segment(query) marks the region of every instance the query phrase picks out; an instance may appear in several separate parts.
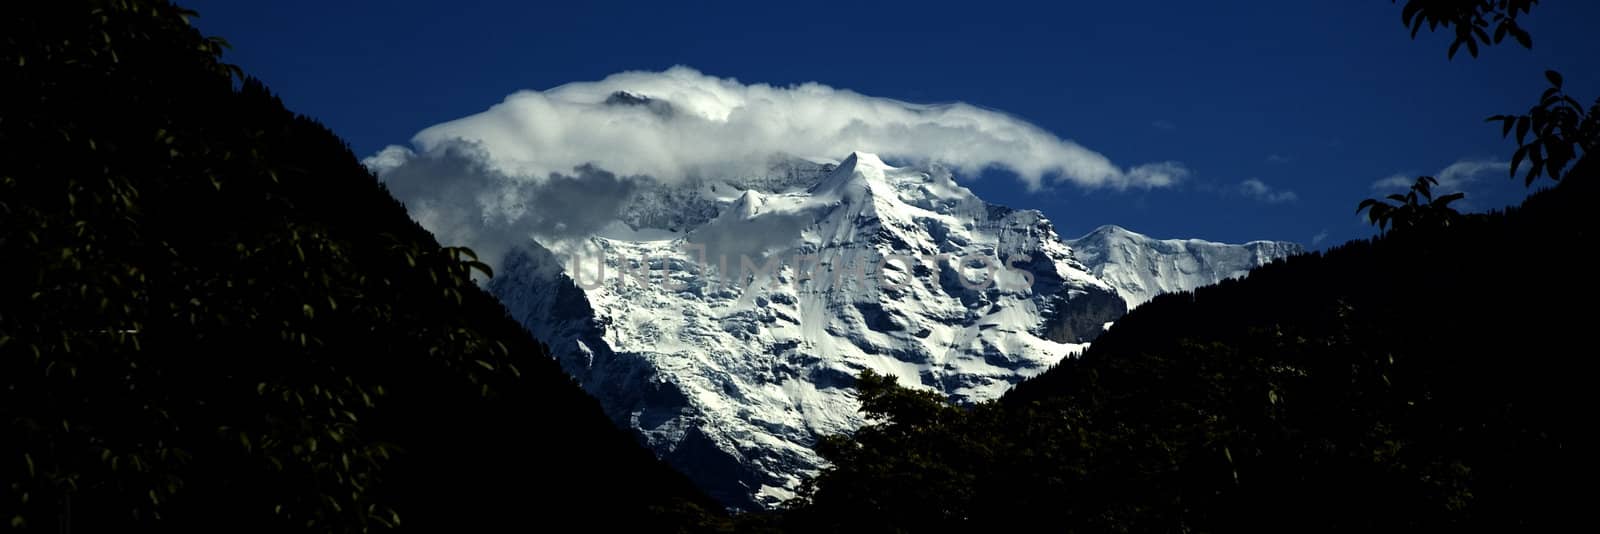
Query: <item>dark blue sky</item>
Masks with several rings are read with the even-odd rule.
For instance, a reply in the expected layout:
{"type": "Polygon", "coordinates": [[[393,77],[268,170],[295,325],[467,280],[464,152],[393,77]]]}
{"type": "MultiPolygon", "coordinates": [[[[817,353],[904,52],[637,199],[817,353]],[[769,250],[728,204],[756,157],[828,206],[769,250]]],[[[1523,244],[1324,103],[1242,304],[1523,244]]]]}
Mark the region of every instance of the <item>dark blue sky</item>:
{"type": "MultiPolygon", "coordinates": [[[[1376,181],[1397,173],[1432,174],[1459,160],[1506,160],[1514,148],[1484,116],[1526,110],[1545,86],[1541,71],[1552,67],[1565,73],[1569,92],[1585,103],[1600,94],[1600,67],[1590,25],[1600,18],[1600,1],[1546,1],[1523,21],[1535,39],[1532,51],[1510,43],[1446,61],[1449,35],[1424,33],[1412,42],[1399,20],[1399,7],[1383,0],[1155,2],[916,2],[893,6],[872,2],[347,2],[184,1],[202,14],[197,26],[234,44],[226,59],[267,82],[292,109],[319,119],[345,138],[362,157],[390,144],[404,144],[421,128],[479,112],[519,89],[543,89],[627,70],[659,70],[679,64],[747,83],[792,84],[813,81],[874,96],[926,103],[961,101],[1014,114],[1123,164],[1177,160],[1194,172],[1181,186],[1150,191],[1086,191],[1068,184],[1032,193],[1001,172],[965,180],[985,200],[1045,211],[1068,238],[1110,222],[1159,237],[1198,237],[1216,240],[1283,239],[1324,246],[1372,233],[1352,211],[1376,181]],[[1252,178],[1296,198],[1273,203],[1241,193],[1239,183],[1252,178]]],[[[1513,204],[1524,189],[1500,172],[1466,185],[1472,208],[1513,204]]]]}

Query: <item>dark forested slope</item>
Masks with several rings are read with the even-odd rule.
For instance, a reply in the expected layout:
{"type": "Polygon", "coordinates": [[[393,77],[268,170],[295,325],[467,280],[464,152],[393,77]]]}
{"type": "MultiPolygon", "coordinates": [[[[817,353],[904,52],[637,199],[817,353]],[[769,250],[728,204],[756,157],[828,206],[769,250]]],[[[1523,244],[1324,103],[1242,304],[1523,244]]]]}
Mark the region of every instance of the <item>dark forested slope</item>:
{"type": "Polygon", "coordinates": [[[219,59],[222,46],[188,26],[187,13],[164,1],[20,2],[0,18],[0,301],[0,526],[46,531],[362,529],[398,523],[420,531],[477,531],[492,525],[534,526],[563,517],[602,527],[644,523],[670,530],[708,501],[613,425],[497,303],[467,278],[482,267],[465,250],[441,248],[358,162],[342,141],[318,124],[290,112],[256,80],[243,80],[219,59]]]}

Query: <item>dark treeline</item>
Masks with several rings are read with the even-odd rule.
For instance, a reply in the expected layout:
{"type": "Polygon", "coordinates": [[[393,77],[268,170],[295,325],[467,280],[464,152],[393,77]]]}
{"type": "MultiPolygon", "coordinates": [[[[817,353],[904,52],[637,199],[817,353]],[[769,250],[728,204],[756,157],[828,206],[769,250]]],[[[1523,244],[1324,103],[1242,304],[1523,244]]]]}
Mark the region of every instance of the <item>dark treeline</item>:
{"type": "Polygon", "coordinates": [[[395,525],[425,532],[475,531],[577,517],[596,527],[688,528],[712,503],[611,423],[535,341],[468,277],[488,270],[464,249],[441,248],[332,133],[315,122],[289,112],[263,85],[219,61],[223,43],[204,38],[186,22],[190,14],[165,1],[18,2],[0,21],[0,270],[0,528],[45,532],[361,530],[395,525]]]}

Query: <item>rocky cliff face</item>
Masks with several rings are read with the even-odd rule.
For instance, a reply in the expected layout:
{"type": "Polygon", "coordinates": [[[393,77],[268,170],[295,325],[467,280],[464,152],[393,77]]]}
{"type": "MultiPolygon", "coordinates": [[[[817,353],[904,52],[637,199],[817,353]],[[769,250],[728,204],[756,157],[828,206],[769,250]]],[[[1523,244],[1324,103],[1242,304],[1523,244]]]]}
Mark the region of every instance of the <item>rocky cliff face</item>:
{"type": "Polygon", "coordinates": [[[863,424],[851,384],[864,368],[896,376],[903,385],[925,388],[966,401],[986,401],[1084,347],[1102,328],[1155,291],[1190,288],[1241,273],[1270,250],[1240,259],[1230,245],[1178,246],[1099,233],[1065,242],[1039,212],[986,204],[939,168],[893,168],[870,154],[856,153],[837,163],[786,161],[765,174],[641,189],[616,221],[594,236],[532,243],[510,254],[488,286],[536,336],[548,343],[568,372],[601,401],[610,415],[723,502],[742,509],[771,506],[790,496],[803,476],[820,468],[812,446],[817,436],[849,431],[863,424]],[[1138,269],[1153,269],[1152,277],[1123,275],[1138,269]]]}

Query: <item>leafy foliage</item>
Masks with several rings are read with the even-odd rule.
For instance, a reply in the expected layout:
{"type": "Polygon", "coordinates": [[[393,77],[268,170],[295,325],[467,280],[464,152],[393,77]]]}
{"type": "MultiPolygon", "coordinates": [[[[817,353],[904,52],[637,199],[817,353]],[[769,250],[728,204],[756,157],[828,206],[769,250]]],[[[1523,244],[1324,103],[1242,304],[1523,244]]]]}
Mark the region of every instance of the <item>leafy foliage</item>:
{"type": "Polygon", "coordinates": [[[1480,44],[1499,44],[1509,35],[1525,48],[1532,48],[1532,36],[1518,25],[1517,19],[1519,15],[1528,13],[1539,0],[1406,0],[1401,12],[1402,22],[1406,25],[1414,39],[1425,24],[1431,32],[1441,28],[1453,28],[1455,33],[1454,39],[1448,50],[1447,57],[1452,59],[1464,44],[1472,56],[1477,58],[1480,44]]]}
{"type": "Polygon", "coordinates": [[[1486,118],[1487,122],[1502,121],[1502,135],[1508,137],[1515,128],[1518,147],[1513,156],[1510,172],[1514,178],[1525,159],[1531,166],[1525,176],[1525,183],[1531,186],[1542,174],[1559,182],[1568,165],[1594,150],[1600,138],[1600,98],[1586,112],[1578,101],[1567,95],[1562,91],[1563,79],[1559,72],[1548,70],[1544,74],[1552,86],[1544,91],[1538,103],[1524,115],[1497,115],[1486,118]]]}
{"type": "Polygon", "coordinates": [[[1392,230],[1410,230],[1418,228],[1442,228],[1450,226],[1462,216],[1448,205],[1464,197],[1464,193],[1450,193],[1434,199],[1431,188],[1439,183],[1436,178],[1422,175],[1410,188],[1406,194],[1392,194],[1387,197],[1393,204],[1377,199],[1367,199],[1359,204],[1357,212],[1367,211],[1369,222],[1379,227],[1381,231],[1392,230]]]}
{"type": "Polygon", "coordinates": [[[430,530],[533,521],[537,512],[604,512],[618,524],[649,523],[664,528],[711,519],[706,500],[614,426],[471,276],[493,274],[467,249],[439,247],[326,128],[286,110],[264,85],[219,60],[223,41],[204,38],[186,22],[195,14],[159,0],[19,3],[0,18],[0,85],[6,88],[0,116],[0,251],[6,283],[0,289],[0,521],[12,529],[107,530],[371,530],[404,525],[430,530]]]}

